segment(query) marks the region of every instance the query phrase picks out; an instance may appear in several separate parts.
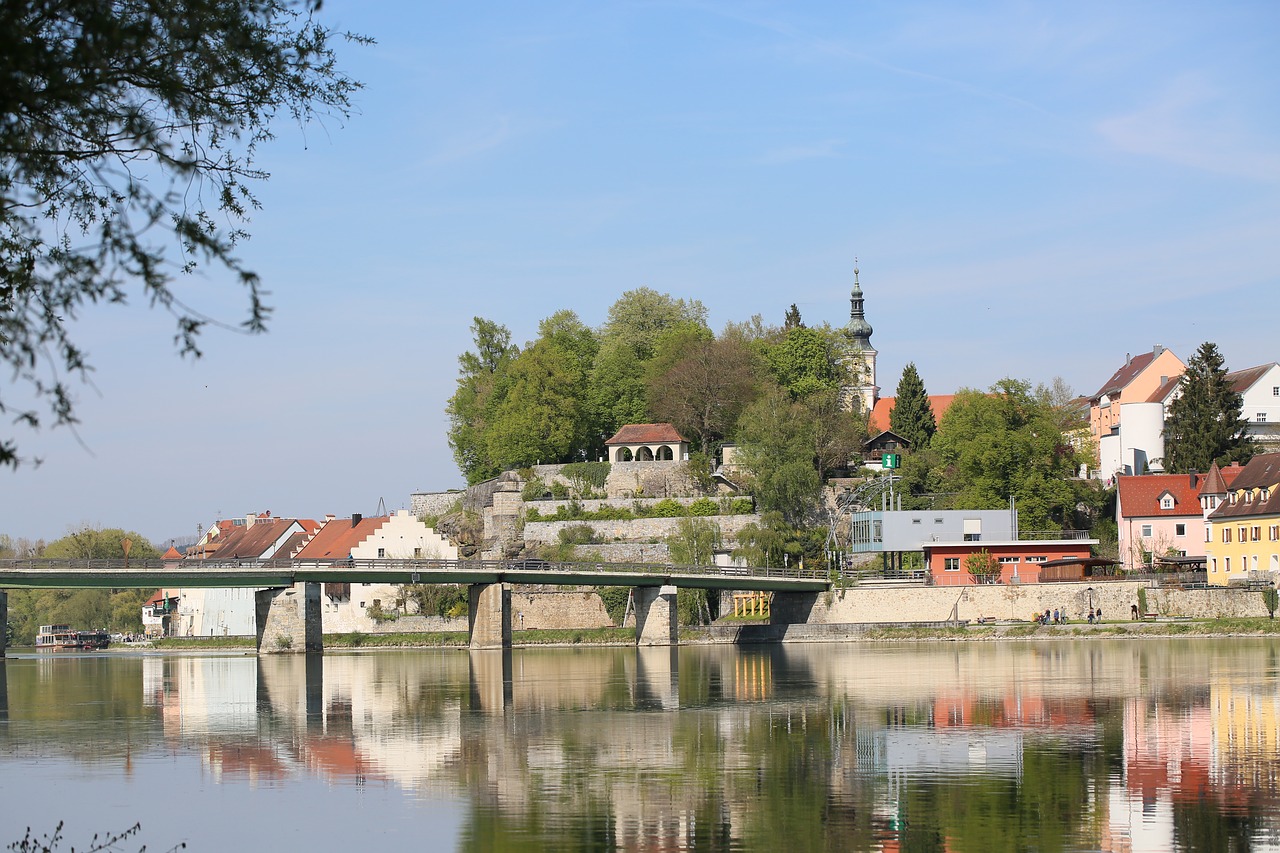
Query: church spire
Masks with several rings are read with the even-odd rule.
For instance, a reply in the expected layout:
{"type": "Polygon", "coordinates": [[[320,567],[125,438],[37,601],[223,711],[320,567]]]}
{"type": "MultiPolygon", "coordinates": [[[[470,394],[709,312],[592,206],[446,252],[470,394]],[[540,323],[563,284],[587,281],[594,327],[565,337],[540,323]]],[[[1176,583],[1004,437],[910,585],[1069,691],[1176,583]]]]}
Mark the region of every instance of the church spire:
{"type": "Polygon", "coordinates": [[[855,280],[851,295],[851,305],[849,329],[854,345],[863,350],[872,350],[870,339],[873,329],[865,318],[865,314],[863,294],[858,280],[859,270],[855,258],[855,280]]]}

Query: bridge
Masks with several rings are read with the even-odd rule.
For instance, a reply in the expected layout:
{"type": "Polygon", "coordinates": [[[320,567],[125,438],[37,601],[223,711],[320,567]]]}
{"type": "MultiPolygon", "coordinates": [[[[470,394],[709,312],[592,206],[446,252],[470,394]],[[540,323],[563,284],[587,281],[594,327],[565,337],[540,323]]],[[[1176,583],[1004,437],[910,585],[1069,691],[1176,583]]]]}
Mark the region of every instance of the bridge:
{"type": "MultiPolygon", "coordinates": [[[[325,583],[460,584],[469,586],[469,640],[471,648],[509,648],[511,644],[510,584],[625,586],[634,589],[637,645],[676,645],[678,638],[675,597],[678,587],[777,592],[817,592],[829,588],[825,571],[801,568],[730,567],[627,563],[563,563],[535,560],[346,559],[329,561],[301,560],[220,560],[213,558],[196,560],[0,559],[0,625],[7,619],[7,589],[148,588],[163,587],[254,588],[258,651],[322,651],[320,585],[325,583]],[[276,640],[304,636],[301,649],[276,640]]],[[[0,632],[0,654],[4,641],[0,632]]]]}

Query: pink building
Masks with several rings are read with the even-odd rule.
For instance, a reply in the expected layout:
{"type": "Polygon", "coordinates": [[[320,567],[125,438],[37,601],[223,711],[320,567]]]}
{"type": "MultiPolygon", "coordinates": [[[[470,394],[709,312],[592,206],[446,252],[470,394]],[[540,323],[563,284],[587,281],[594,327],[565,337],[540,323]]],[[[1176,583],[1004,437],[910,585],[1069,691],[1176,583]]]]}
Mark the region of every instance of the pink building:
{"type": "Polygon", "coordinates": [[[1242,468],[1238,463],[1221,470],[1214,464],[1206,474],[1162,474],[1118,477],[1117,517],[1120,563],[1125,570],[1146,570],[1152,567],[1153,559],[1164,556],[1204,557],[1207,525],[1205,519],[1217,506],[1242,468]]]}

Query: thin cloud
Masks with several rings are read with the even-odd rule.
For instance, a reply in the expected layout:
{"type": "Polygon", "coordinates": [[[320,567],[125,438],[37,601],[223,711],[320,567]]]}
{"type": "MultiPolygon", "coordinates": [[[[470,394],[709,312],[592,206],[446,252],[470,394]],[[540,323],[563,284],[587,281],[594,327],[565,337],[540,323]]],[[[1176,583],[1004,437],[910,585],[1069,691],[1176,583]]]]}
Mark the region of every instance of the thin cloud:
{"type": "Polygon", "coordinates": [[[757,163],[765,165],[776,165],[816,159],[827,159],[839,156],[841,150],[845,144],[845,139],[827,139],[812,144],[793,146],[771,150],[757,159],[757,163]]]}
{"type": "Polygon", "coordinates": [[[1097,130],[1103,139],[1119,151],[1210,172],[1272,182],[1280,180],[1280,160],[1274,144],[1264,145],[1254,139],[1231,113],[1224,97],[1198,76],[1186,75],[1175,81],[1156,102],[1128,114],[1111,117],[1098,123],[1097,130]]]}

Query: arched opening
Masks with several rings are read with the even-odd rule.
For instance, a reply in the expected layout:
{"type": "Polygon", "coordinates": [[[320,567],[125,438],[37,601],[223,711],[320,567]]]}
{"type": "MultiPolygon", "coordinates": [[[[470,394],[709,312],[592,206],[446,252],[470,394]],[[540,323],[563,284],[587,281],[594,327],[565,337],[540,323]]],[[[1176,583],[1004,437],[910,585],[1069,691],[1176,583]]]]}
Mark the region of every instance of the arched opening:
{"type": "Polygon", "coordinates": [[[616,462],[629,462],[633,460],[632,450],[626,447],[620,447],[616,453],[616,462]]]}
{"type": "Polygon", "coordinates": [[[661,461],[672,461],[674,458],[673,453],[670,447],[664,445],[658,449],[657,459],[661,461]]]}
{"type": "Polygon", "coordinates": [[[636,461],[654,461],[654,456],[652,450],[647,447],[640,447],[636,454],[636,461]]]}

